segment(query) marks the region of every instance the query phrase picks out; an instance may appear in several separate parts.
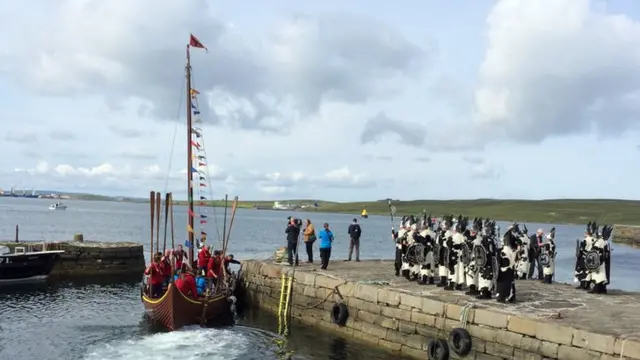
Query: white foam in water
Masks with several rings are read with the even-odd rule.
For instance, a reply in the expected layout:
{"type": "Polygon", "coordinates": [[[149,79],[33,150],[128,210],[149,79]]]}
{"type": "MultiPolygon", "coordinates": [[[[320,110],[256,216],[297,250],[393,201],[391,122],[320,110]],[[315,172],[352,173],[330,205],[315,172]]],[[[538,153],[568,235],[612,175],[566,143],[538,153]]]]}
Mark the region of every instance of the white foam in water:
{"type": "Polygon", "coordinates": [[[225,329],[200,329],[188,328],[178,331],[154,334],[130,340],[122,340],[92,347],[84,359],[89,360],[154,360],[158,359],[167,360],[189,360],[193,359],[204,360],[227,360],[237,358],[248,351],[249,340],[244,334],[225,329]]]}

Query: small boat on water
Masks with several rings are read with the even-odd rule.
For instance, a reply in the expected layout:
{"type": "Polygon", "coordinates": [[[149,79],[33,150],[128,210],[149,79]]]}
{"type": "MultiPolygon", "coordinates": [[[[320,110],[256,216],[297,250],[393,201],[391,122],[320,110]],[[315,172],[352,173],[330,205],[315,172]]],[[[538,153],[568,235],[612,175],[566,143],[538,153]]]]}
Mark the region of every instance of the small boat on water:
{"type": "MultiPolygon", "coordinates": [[[[142,284],[141,297],[147,315],[153,322],[173,331],[189,325],[214,325],[226,322],[233,314],[232,308],[236,302],[234,296],[236,278],[234,274],[219,274],[215,285],[208,283],[206,293],[186,295],[177,286],[178,282],[173,275],[176,270],[170,263],[171,275],[168,280],[168,284],[154,299],[152,285],[142,284]]],[[[186,183],[188,198],[187,214],[188,218],[187,225],[188,239],[185,243],[188,249],[188,262],[192,264],[191,268],[196,269],[194,250],[200,241],[205,248],[206,234],[203,227],[207,220],[207,215],[198,213],[194,206],[194,192],[197,192],[199,206],[204,207],[207,199],[202,195],[209,185],[206,153],[204,149],[202,122],[199,115],[197,96],[199,92],[191,86],[190,48],[206,48],[192,34],[186,52],[186,65],[185,69],[187,102],[186,127],[188,139],[186,155],[187,165],[191,175],[186,183]],[[198,224],[201,228],[199,242],[195,237],[194,230],[198,224]]],[[[151,260],[161,249],[159,243],[161,194],[150,192],[151,219],[151,260]],[[154,247],[154,220],[156,224],[156,238],[154,247]]],[[[173,239],[173,210],[170,192],[165,201],[165,251],[166,249],[166,224],[170,213],[171,235],[173,239]]],[[[230,226],[226,229],[226,206],[225,210],[225,230],[223,234],[222,260],[229,240],[228,233],[233,223],[237,201],[237,197],[233,206],[230,226]]],[[[150,267],[150,275],[154,268],[150,267]]]]}
{"type": "Polygon", "coordinates": [[[39,251],[32,248],[32,245],[22,246],[16,246],[12,253],[10,248],[6,246],[0,246],[0,285],[36,283],[46,281],[54,265],[60,254],[65,252],[62,250],[55,250],[47,251],[43,243],[43,250],[39,251]]]}
{"type": "Polygon", "coordinates": [[[368,218],[368,213],[366,209],[363,209],[361,213],[361,218],[366,218],[364,219],[368,218]]]}
{"type": "Polygon", "coordinates": [[[67,209],[67,205],[62,204],[64,203],[58,202],[49,206],[49,210],[65,210],[67,209]]]}

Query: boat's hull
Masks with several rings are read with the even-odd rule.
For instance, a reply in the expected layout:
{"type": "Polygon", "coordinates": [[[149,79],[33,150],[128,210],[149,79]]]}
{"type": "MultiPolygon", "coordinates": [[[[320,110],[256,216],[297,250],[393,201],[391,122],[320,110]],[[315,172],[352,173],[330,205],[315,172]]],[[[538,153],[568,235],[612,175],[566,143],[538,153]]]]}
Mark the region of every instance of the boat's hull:
{"type": "Polygon", "coordinates": [[[141,296],[147,315],[153,322],[161,325],[171,331],[176,330],[189,325],[204,325],[223,324],[232,316],[230,304],[225,295],[218,295],[205,299],[194,300],[185,296],[171,283],[161,298],[155,299],[149,298],[143,294],[141,296]]]}
{"type": "Polygon", "coordinates": [[[34,283],[46,281],[59,255],[58,253],[29,253],[31,254],[17,255],[13,254],[7,255],[0,255],[0,285],[5,284],[11,284],[34,283]]]}

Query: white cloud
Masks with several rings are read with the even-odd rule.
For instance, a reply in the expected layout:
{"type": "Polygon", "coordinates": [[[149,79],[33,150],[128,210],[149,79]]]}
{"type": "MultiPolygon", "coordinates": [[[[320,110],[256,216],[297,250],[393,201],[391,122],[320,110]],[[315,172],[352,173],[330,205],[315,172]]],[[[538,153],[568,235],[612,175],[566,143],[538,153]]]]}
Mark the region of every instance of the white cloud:
{"type": "Polygon", "coordinates": [[[636,100],[640,94],[640,24],[625,15],[609,14],[594,10],[589,0],[564,0],[547,2],[537,1],[512,0],[497,2],[487,19],[488,46],[479,74],[479,83],[475,97],[476,110],[474,120],[478,127],[518,140],[537,142],[549,137],[588,132],[595,130],[604,134],[619,134],[637,123],[637,115],[640,105],[636,100]]]}

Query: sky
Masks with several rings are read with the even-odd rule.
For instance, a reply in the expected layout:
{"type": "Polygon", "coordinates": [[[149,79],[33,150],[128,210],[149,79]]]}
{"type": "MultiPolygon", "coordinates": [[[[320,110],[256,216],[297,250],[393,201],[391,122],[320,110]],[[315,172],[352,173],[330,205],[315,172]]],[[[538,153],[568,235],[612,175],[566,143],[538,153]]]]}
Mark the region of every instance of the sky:
{"type": "Polygon", "coordinates": [[[0,188],[43,189],[145,198],[150,190],[173,192],[176,198],[185,198],[187,159],[185,73],[185,49],[192,32],[209,50],[192,49],[193,87],[197,89],[208,167],[201,171],[210,179],[203,193],[209,198],[238,195],[241,200],[316,199],[340,201],[363,201],[383,199],[566,198],[640,198],[639,176],[640,52],[640,6],[633,0],[590,1],[586,0],[406,1],[400,6],[381,0],[303,2],[289,0],[257,1],[84,0],[33,1],[23,4],[8,1],[0,3],[0,188]]]}

